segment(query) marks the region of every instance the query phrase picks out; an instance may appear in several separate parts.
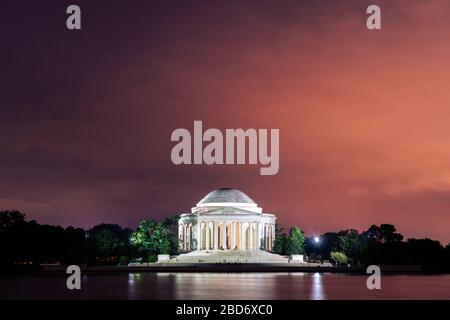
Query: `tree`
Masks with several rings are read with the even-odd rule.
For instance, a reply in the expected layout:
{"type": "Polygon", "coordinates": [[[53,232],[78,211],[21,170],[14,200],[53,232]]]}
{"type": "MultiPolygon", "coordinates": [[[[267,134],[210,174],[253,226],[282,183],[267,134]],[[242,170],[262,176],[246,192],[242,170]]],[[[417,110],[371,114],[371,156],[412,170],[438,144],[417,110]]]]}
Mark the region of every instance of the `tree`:
{"type": "Polygon", "coordinates": [[[360,265],[362,257],[366,249],[366,244],[362,236],[358,232],[357,230],[352,229],[348,230],[340,231],[338,235],[338,250],[342,252],[347,256],[350,263],[355,263],[360,265]]]}
{"type": "Polygon", "coordinates": [[[274,253],[282,255],[284,255],[286,254],[286,250],[287,238],[285,234],[279,234],[281,235],[276,235],[274,242],[274,245],[273,249],[274,253]]]}
{"type": "Polygon", "coordinates": [[[89,238],[88,239],[88,251],[91,262],[102,262],[104,263],[117,262],[120,256],[126,255],[128,248],[128,231],[123,229],[118,224],[99,224],[88,231],[89,238]]]}
{"type": "Polygon", "coordinates": [[[446,260],[445,258],[446,268],[447,272],[450,272],[450,242],[445,248],[445,254],[446,260]]]}
{"type": "Polygon", "coordinates": [[[39,224],[35,221],[26,220],[25,214],[16,210],[8,211],[0,211],[0,252],[2,253],[0,257],[0,265],[29,264],[53,263],[72,264],[80,264],[85,262],[85,243],[84,230],[71,227],[65,229],[59,226],[43,225],[39,224]]]}
{"type": "Polygon", "coordinates": [[[421,265],[422,271],[427,272],[445,272],[445,263],[446,249],[441,245],[439,241],[429,239],[425,238],[426,239],[408,239],[406,244],[408,253],[407,254],[407,263],[415,265],[421,265]]]}
{"type": "Polygon", "coordinates": [[[162,221],[162,224],[166,226],[168,229],[168,233],[167,235],[168,239],[167,250],[163,250],[161,251],[166,251],[167,254],[174,254],[178,253],[179,248],[178,229],[178,223],[180,216],[176,214],[175,214],[168,217],[162,221]]]}
{"type": "Polygon", "coordinates": [[[27,223],[25,220],[25,215],[16,210],[5,210],[0,212],[0,265],[12,265],[16,262],[21,261],[25,261],[30,256],[31,250],[26,245],[27,240],[29,240],[29,233],[27,233],[27,223]]]}
{"type": "Polygon", "coordinates": [[[118,251],[121,249],[124,244],[120,241],[119,237],[113,232],[109,230],[102,230],[96,234],[95,238],[97,250],[98,255],[103,258],[109,259],[113,256],[117,255],[118,251]]]}
{"type": "Polygon", "coordinates": [[[340,265],[347,265],[348,263],[348,258],[343,252],[339,252],[333,251],[330,254],[330,260],[334,262],[335,264],[340,265]]]}
{"type": "Polygon", "coordinates": [[[372,240],[379,243],[392,243],[399,242],[403,240],[403,235],[400,234],[395,231],[397,231],[394,225],[388,224],[381,224],[380,226],[372,225],[365,233],[366,237],[368,240],[372,240]]]}
{"type": "Polygon", "coordinates": [[[151,236],[152,230],[156,229],[157,221],[153,220],[145,220],[140,223],[135,231],[131,235],[130,240],[132,244],[140,249],[145,249],[149,251],[155,251],[155,246],[151,236]]]}
{"type": "Polygon", "coordinates": [[[274,253],[282,255],[286,254],[286,246],[287,238],[285,234],[283,233],[283,229],[280,225],[276,224],[275,225],[275,236],[274,245],[273,249],[274,253]]]}
{"type": "Polygon", "coordinates": [[[17,210],[3,210],[5,211],[0,211],[0,232],[5,232],[9,230],[14,226],[25,222],[25,215],[19,211],[17,210]]]}
{"type": "MultiPolygon", "coordinates": [[[[178,223],[180,215],[174,214],[164,219],[161,223],[169,228],[174,228],[172,227],[178,228],[178,223]]],[[[174,231],[176,231],[175,229],[174,231]]]]}
{"type": "Polygon", "coordinates": [[[381,224],[380,226],[380,230],[382,238],[383,243],[392,243],[399,242],[403,240],[403,235],[400,234],[395,231],[397,231],[394,225],[388,224],[381,224]]]}
{"type": "Polygon", "coordinates": [[[129,261],[129,258],[126,256],[121,256],[119,259],[119,265],[125,266],[128,265],[129,261]]]}
{"type": "Polygon", "coordinates": [[[178,238],[175,232],[171,230],[177,221],[176,217],[159,222],[152,220],[145,220],[140,223],[137,228],[136,231],[131,234],[131,243],[141,251],[141,254],[173,254],[177,252],[178,248],[178,238]]]}
{"type": "Polygon", "coordinates": [[[289,236],[287,237],[286,246],[286,254],[288,255],[303,254],[304,252],[305,237],[303,231],[298,227],[294,227],[289,230],[289,236]]]}
{"type": "Polygon", "coordinates": [[[365,264],[405,264],[406,253],[405,244],[402,235],[396,232],[397,231],[394,225],[388,224],[381,224],[380,226],[372,225],[367,231],[363,232],[363,237],[367,244],[367,248],[365,248],[364,259],[365,264]]]}
{"type": "Polygon", "coordinates": [[[63,232],[64,236],[63,249],[63,262],[66,264],[83,264],[87,263],[86,259],[87,255],[86,250],[86,231],[80,228],[76,228],[69,226],[63,232]]]}

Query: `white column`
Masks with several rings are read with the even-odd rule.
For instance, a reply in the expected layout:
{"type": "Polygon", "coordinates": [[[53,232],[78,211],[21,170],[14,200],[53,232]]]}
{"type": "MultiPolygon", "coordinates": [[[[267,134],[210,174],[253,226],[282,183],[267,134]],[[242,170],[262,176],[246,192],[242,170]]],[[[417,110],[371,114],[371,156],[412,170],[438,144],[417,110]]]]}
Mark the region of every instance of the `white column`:
{"type": "Polygon", "coordinates": [[[241,222],[241,240],[240,238],[241,242],[241,250],[245,250],[244,245],[245,245],[244,240],[245,235],[244,232],[244,224],[245,223],[241,222]]]}
{"type": "Polygon", "coordinates": [[[248,248],[249,250],[253,250],[253,222],[249,222],[248,227],[248,237],[249,235],[248,244],[248,248]]]}
{"type": "Polygon", "coordinates": [[[183,225],[181,224],[179,224],[178,229],[179,248],[181,250],[183,250],[183,225]]]}
{"type": "Polygon", "coordinates": [[[240,233],[241,233],[241,224],[240,222],[236,222],[236,232],[237,234],[236,243],[238,250],[241,250],[241,239],[242,237],[240,233]],[[239,241],[237,241],[238,239],[239,237],[239,241]]]}
{"type": "Polygon", "coordinates": [[[219,227],[220,232],[219,243],[219,248],[222,249],[224,248],[223,241],[224,243],[224,231],[223,222],[220,222],[219,227]]]}
{"type": "Polygon", "coordinates": [[[186,228],[186,250],[190,250],[190,242],[191,226],[189,223],[186,228]]]}
{"type": "Polygon", "coordinates": [[[257,247],[258,251],[260,249],[261,241],[261,222],[258,222],[257,225],[257,247]]]}
{"type": "Polygon", "coordinates": [[[264,224],[264,248],[267,252],[269,250],[268,247],[268,231],[267,224],[264,224]]]}
{"type": "Polygon", "coordinates": [[[214,222],[214,250],[217,250],[219,247],[219,226],[217,222],[214,222]]]}
{"type": "Polygon", "coordinates": [[[191,222],[189,229],[189,250],[192,251],[193,249],[193,225],[191,222]]]}
{"type": "Polygon", "coordinates": [[[253,236],[252,243],[252,249],[255,250],[257,249],[257,243],[256,245],[257,235],[257,222],[252,222],[252,232],[253,236]]]}
{"type": "Polygon", "coordinates": [[[201,250],[202,230],[201,231],[202,227],[201,229],[202,225],[202,223],[203,222],[199,221],[197,223],[197,250],[201,250]]]}
{"type": "Polygon", "coordinates": [[[267,227],[268,229],[268,250],[270,251],[272,250],[271,243],[272,236],[271,233],[271,227],[269,223],[267,227]]]}
{"type": "Polygon", "coordinates": [[[206,245],[205,249],[208,250],[210,249],[210,235],[209,222],[206,222],[205,224],[206,232],[205,237],[206,235],[206,240],[205,247],[206,245]]]}
{"type": "Polygon", "coordinates": [[[186,225],[184,225],[184,250],[188,250],[188,236],[187,238],[188,226],[186,225]]]}
{"type": "Polygon", "coordinates": [[[252,225],[253,240],[252,244],[253,248],[253,250],[256,250],[258,248],[257,245],[257,224],[255,221],[252,225]]]}
{"type": "Polygon", "coordinates": [[[184,250],[189,250],[189,225],[185,225],[184,228],[184,250]]]}
{"type": "Polygon", "coordinates": [[[179,232],[180,246],[181,250],[184,250],[184,225],[182,224],[180,225],[179,226],[179,232]]]}
{"type": "Polygon", "coordinates": [[[269,235],[269,251],[273,250],[272,249],[272,233],[271,226],[269,223],[268,227],[269,235]]]}
{"type": "Polygon", "coordinates": [[[263,222],[261,226],[262,228],[262,246],[263,250],[266,250],[265,232],[265,225],[263,222]]]}
{"type": "Polygon", "coordinates": [[[232,222],[232,249],[234,250],[236,247],[236,231],[237,227],[236,222],[232,222]]]}

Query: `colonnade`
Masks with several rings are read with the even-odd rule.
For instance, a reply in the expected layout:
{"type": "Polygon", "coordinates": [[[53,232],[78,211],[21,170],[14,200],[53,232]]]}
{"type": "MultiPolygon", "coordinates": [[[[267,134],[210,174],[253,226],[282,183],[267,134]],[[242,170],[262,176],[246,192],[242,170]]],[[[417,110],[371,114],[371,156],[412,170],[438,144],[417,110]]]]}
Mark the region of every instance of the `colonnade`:
{"type": "Polygon", "coordinates": [[[260,222],[242,221],[200,221],[195,224],[189,223],[180,225],[179,232],[180,248],[182,251],[203,250],[255,250],[260,249],[268,251],[272,251],[275,238],[275,228],[274,224],[260,222]]]}

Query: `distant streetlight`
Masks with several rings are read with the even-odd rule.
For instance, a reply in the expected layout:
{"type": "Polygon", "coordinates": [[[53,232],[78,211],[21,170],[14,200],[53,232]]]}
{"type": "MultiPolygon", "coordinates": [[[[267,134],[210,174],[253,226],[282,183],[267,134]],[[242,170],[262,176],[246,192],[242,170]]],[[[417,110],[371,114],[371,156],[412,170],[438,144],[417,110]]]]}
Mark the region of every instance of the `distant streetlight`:
{"type": "Polygon", "coordinates": [[[320,238],[316,236],[315,238],[314,236],[314,241],[317,245],[320,241],[320,238]]]}

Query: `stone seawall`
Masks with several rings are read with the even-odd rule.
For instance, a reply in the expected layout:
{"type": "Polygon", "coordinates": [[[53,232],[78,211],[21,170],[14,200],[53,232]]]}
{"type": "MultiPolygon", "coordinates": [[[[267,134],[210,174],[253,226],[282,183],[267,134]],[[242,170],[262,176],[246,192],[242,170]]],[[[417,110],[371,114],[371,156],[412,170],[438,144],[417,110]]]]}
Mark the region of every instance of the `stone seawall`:
{"type": "MultiPolygon", "coordinates": [[[[207,264],[166,264],[148,264],[140,266],[93,266],[81,269],[88,274],[102,274],[122,272],[126,273],[135,272],[225,272],[303,272],[314,273],[318,272],[323,273],[345,273],[366,274],[366,267],[346,267],[324,266],[305,266],[281,264],[207,264]]],[[[421,273],[421,266],[381,266],[382,273],[387,274],[402,274],[421,273]]],[[[48,269],[42,272],[52,274],[62,272],[61,268],[53,270],[48,269]]]]}

